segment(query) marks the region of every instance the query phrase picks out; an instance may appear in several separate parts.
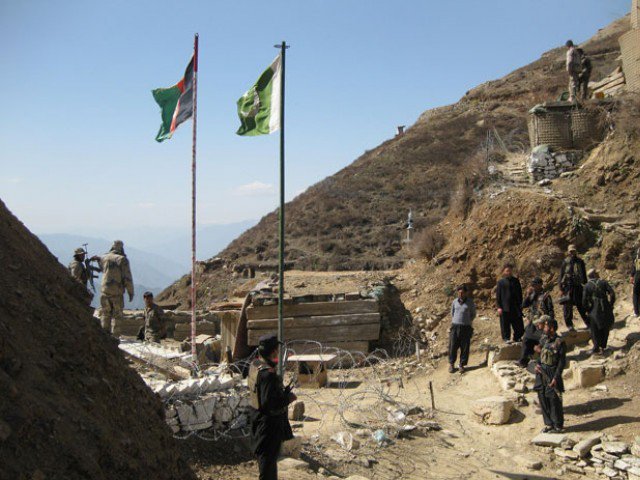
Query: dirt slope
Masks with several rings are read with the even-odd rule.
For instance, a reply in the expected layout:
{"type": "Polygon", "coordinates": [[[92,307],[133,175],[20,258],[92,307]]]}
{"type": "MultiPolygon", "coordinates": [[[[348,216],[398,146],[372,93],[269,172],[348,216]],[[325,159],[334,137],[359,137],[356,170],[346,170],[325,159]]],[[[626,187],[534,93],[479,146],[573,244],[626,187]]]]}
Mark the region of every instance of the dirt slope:
{"type": "Polygon", "coordinates": [[[164,421],[162,406],[118,351],[115,341],[100,329],[86,306],[86,292],[74,281],[40,241],[25,228],[0,201],[0,382],[0,480],[29,479],[191,479],[193,475],[178,455],[176,445],[164,421]]]}
{"type": "MultiPolygon", "coordinates": [[[[402,243],[407,211],[413,209],[416,229],[424,231],[436,226],[448,213],[463,190],[478,188],[475,172],[489,132],[497,132],[510,151],[520,152],[528,148],[526,113],[536,103],[556,98],[566,87],[566,75],[564,71],[564,48],[557,48],[546,53],[538,60],[500,79],[483,84],[465,94],[457,104],[427,111],[401,136],[396,137],[367,152],[343,170],[313,186],[287,205],[287,260],[294,262],[297,270],[363,270],[396,268],[404,264],[408,257],[402,243]]],[[[277,211],[266,216],[254,227],[233,241],[220,255],[228,264],[275,263],[277,256],[277,211]]],[[[619,53],[618,37],[629,28],[628,16],[604,28],[583,45],[593,59],[594,70],[591,78],[598,79],[617,67],[619,53]]],[[[214,299],[226,296],[236,287],[225,288],[221,285],[231,280],[229,274],[216,269],[202,273],[198,281],[199,303],[204,306],[214,299]]],[[[187,305],[190,279],[183,277],[159,296],[162,301],[187,305]]]]}

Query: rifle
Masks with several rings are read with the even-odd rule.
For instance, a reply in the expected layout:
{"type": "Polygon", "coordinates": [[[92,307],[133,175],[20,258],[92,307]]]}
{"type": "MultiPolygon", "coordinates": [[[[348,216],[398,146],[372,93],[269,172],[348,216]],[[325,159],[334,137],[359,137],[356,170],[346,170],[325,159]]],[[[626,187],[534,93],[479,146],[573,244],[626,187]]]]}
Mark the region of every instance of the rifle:
{"type": "Polygon", "coordinates": [[[84,253],[85,255],[84,264],[87,274],[90,287],[93,292],[96,293],[96,290],[94,280],[98,278],[97,272],[102,272],[101,268],[98,266],[94,266],[90,263],[97,262],[97,258],[89,256],[87,247],[88,245],[86,242],[83,246],[84,253]]]}
{"type": "MultiPolygon", "coordinates": [[[[543,368],[541,366],[540,372],[539,372],[541,376],[543,385],[546,388],[550,386],[551,380],[543,368]]],[[[527,370],[531,373],[537,374],[535,367],[539,364],[535,361],[531,361],[527,367],[527,370]]],[[[562,392],[556,387],[552,388],[560,400],[562,400],[563,396],[562,392]]]]}

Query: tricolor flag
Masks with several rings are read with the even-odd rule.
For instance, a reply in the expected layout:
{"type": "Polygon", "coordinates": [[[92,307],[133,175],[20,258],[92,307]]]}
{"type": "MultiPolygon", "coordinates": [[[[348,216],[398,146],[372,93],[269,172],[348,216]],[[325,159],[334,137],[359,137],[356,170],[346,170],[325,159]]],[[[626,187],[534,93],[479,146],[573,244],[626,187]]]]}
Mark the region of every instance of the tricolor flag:
{"type": "Polygon", "coordinates": [[[162,124],[156,138],[158,142],[171,138],[176,128],[183,122],[192,117],[193,111],[193,91],[194,69],[194,60],[193,56],[187,67],[183,78],[174,86],[167,88],[159,88],[152,91],[153,97],[161,109],[162,124]]]}
{"type": "Polygon", "coordinates": [[[241,135],[252,136],[272,133],[280,129],[281,78],[281,59],[279,55],[273,62],[262,74],[254,85],[237,101],[238,113],[241,125],[236,134],[241,135]]]}

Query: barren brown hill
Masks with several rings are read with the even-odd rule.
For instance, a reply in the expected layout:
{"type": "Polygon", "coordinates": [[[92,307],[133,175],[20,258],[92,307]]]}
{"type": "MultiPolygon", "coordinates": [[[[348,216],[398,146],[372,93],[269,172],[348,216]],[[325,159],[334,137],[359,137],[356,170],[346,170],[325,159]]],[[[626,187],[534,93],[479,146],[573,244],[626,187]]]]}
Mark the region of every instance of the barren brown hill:
{"type": "MultiPolygon", "coordinates": [[[[528,147],[526,113],[534,104],[557,98],[566,88],[567,78],[564,70],[565,48],[557,48],[542,55],[540,59],[498,80],[488,82],[466,93],[458,103],[425,112],[404,134],[387,141],[358,158],[354,163],[310,188],[287,205],[287,261],[294,262],[296,269],[319,270],[365,270],[398,268],[410,256],[402,244],[407,211],[413,209],[416,230],[425,232],[437,225],[467,192],[481,187],[482,175],[478,175],[478,159],[485,150],[488,136],[497,134],[510,152],[522,151],[528,147]]],[[[277,212],[272,212],[229,245],[220,255],[229,264],[275,263],[277,258],[277,212]]],[[[617,38],[630,27],[627,16],[603,29],[583,45],[592,58],[594,66],[593,79],[607,75],[617,65],[620,52],[617,38]]],[[[201,275],[198,284],[199,303],[204,305],[234,290],[219,284],[229,281],[229,274],[215,269],[201,275]]],[[[166,290],[160,297],[162,301],[187,305],[189,278],[184,277],[166,290]]]]}
{"type": "Polygon", "coordinates": [[[87,292],[75,282],[41,242],[24,227],[0,200],[0,387],[0,480],[31,479],[188,479],[195,478],[178,454],[178,448],[164,420],[164,411],[161,404],[133,369],[129,368],[114,339],[100,328],[88,308],[87,292]]]}

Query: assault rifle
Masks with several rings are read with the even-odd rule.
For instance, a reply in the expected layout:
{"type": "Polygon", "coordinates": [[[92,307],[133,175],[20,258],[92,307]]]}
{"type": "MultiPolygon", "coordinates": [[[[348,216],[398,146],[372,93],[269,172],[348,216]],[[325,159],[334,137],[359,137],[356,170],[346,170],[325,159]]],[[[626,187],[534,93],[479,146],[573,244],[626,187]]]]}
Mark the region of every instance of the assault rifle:
{"type": "MultiPolygon", "coordinates": [[[[552,380],[548,375],[541,366],[540,372],[535,371],[538,364],[538,362],[533,360],[528,363],[527,370],[531,373],[536,374],[540,374],[544,388],[549,388],[552,380]]],[[[556,387],[552,387],[558,398],[562,400],[564,394],[556,387]]]]}
{"type": "Polygon", "coordinates": [[[84,263],[90,287],[93,292],[96,293],[96,290],[94,280],[98,278],[97,272],[101,272],[102,271],[99,265],[97,266],[92,265],[92,262],[98,262],[97,257],[89,257],[87,246],[89,245],[86,243],[82,245],[84,252],[85,256],[84,263]]]}

